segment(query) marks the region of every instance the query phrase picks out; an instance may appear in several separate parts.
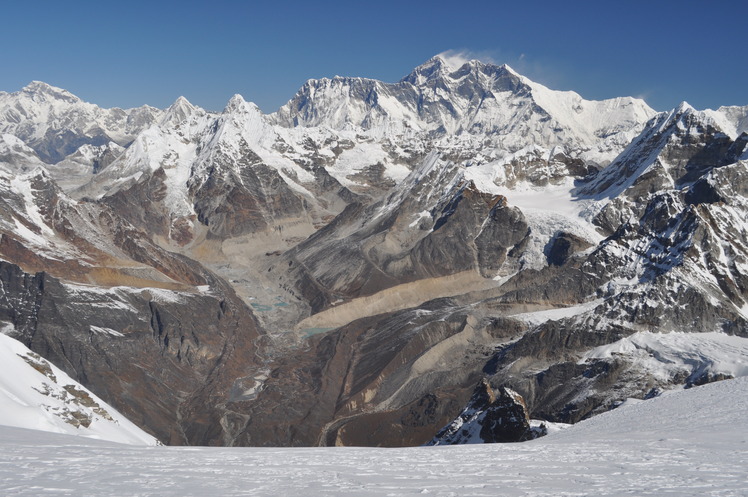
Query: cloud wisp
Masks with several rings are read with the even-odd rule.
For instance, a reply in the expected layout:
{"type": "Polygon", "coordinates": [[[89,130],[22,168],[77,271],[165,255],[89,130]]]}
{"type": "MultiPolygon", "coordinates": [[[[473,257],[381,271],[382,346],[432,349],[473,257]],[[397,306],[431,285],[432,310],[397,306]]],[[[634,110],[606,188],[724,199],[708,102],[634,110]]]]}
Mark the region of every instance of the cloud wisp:
{"type": "Polygon", "coordinates": [[[471,60],[478,60],[485,63],[494,64],[500,64],[490,52],[479,52],[463,49],[459,50],[453,49],[449,49],[437,55],[442,58],[452,70],[457,70],[463,65],[471,60]]]}

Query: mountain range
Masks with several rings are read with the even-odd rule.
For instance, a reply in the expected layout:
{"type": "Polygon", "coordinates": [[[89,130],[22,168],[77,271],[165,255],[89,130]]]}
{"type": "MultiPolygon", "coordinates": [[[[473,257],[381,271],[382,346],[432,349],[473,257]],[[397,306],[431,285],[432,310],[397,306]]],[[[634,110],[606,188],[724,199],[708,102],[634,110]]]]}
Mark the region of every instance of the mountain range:
{"type": "Polygon", "coordinates": [[[415,445],[427,442],[464,409],[479,381],[521,394],[533,419],[571,423],[615,407],[629,397],[648,398],[670,390],[748,374],[748,238],[747,229],[748,106],[699,111],[684,103],[669,112],[655,112],[643,100],[627,97],[591,102],[572,92],[551,90],[503,66],[471,61],[455,68],[437,55],[394,84],[356,77],[311,80],[280,110],[268,115],[236,94],[220,113],[201,109],[180,96],[170,108],[102,109],[60,89],[36,81],[15,93],[0,92],[0,315],[4,332],[56,366],[164,443],[202,445],[415,445]]]}

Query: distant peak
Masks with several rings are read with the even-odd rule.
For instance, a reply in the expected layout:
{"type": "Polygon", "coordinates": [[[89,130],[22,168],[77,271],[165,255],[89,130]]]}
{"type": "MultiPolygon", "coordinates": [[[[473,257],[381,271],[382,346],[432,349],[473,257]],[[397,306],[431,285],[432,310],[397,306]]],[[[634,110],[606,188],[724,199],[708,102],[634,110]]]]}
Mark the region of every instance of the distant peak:
{"type": "Polygon", "coordinates": [[[676,108],[658,114],[657,120],[654,121],[654,125],[658,132],[662,132],[671,127],[677,127],[681,129],[689,129],[696,124],[707,124],[721,128],[721,123],[716,122],[713,116],[706,112],[697,110],[685,101],[682,101],[676,108]]]}
{"type": "Polygon", "coordinates": [[[685,101],[682,101],[679,105],[674,111],[678,114],[695,111],[695,109],[689,104],[685,101]]]}
{"type": "Polygon", "coordinates": [[[243,107],[246,103],[243,97],[239,94],[234,94],[230,99],[227,104],[225,108],[225,112],[230,112],[235,111],[243,107]]]}
{"type": "Polygon", "coordinates": [[[165,112],[161,120],[162,123],[177,124],[187,119],[197,108],[193,105],[184,97],[180,96],[175,101],[165,112]]]}
{"type": "Polygon", "coordinates": [[[66,90],[53,86],[41,81],[34,80],[27,85],[22,90],[22,92],[33,96],[40,95],[38,96],[51,97],[74,102],[79,101],[79,98],[66,90]]]}
{"type": "Polygon", "coordinates": [[[184,97],[180,95],[174,102],[167,110],[167,114],[168,113],[178,112],[185,115],[189,114],[194,111],[196,107],[184,97]]]}
{"type": "Polygon", "coordinates": [[[418,66],[408,75],[401,80],[401,82],[409,82],[417,86],[424,83],[426,81],[444,77],[455,70],[452,67],[441,54],[432,57],[422,64],[418,66]]]}
{"type": "Polygon", "coordinates": [[[669,123],[680,121],[688,117],[697,115],[697,111],[689,104],[685,101],[682,101],[678,106],[669,112],[663,113],[666,122],[671,122],[669,123]]]}
{"type": "Polygon", "coordinates": [[[451,72],[455,72],[462,68],[466,64],[472,65],[474,66],[481,63],[476,59],[470,58],[468,54],[452,51],[447,51],[433,57],[432,60],[437,59],[451,72]]]}
{"type": "Polygon", "coordinates": [[[183,96],[179,96],[175,101],[173,105],[171,106],[177,106],[177,105],[181,106],[185,106],[194,107],[189,101],[188,99],[183,96]]]}
{"type": "Polygon", "coordinates": [[[35,80],[32,81],[23,88],[23,90],[28,91],[45,91],[54,88],[50,85],[44,82],[35,80]]]}
{"type": "Polygon", "coordinates": [[[251,102],[246,101],[240,94],[236,94],[231,97],[224,110],[224,113],[228,113],[243,112],[253,111],[261,114],[261,111],[257,105],[251,102]]]}
{"type": "Polygon", "coordinates": [[[445,58],[445,57],[439,54],[432,57],[427,61],[418,67],[444,67],[453,68],[449,63],[445,58]]]}
{"type": "Polygon", "coordinates": [[[463,55],[458,53],[445,52],[434,56],[424,63],[415,68],[412,72],[400,81],[406,81],[416,85],[420,85],[426,81],[438,78],[458,78],[463,76],[468,73],[482,73],[494,75],[503,73],[513,78],[524,78],[519,73],[506,64],[499,65],[491,63],[485,63],[477,59],[469,59],[463,55]]]}

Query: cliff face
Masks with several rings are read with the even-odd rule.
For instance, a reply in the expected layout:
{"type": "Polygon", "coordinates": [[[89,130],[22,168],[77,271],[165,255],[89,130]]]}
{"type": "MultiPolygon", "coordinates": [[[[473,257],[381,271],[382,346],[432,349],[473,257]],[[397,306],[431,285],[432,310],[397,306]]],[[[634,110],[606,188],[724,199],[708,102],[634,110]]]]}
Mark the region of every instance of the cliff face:
{"type": "Polygon", "coordinates": [[[64,282],[45,273],[27,274],[17,266],[2,262],[0,273],[3,288],[1,312],[4,320],[16,326],[12,336],[62,368],[74,379],[100,394],[104,400],[166,443],[222,445],[230,441],[222,434],[221,423],[234,383],[251,373],[255,339],[259,335],[250,312],[232,297],[149,288],[115,287],[106,289],[64,282]]]}

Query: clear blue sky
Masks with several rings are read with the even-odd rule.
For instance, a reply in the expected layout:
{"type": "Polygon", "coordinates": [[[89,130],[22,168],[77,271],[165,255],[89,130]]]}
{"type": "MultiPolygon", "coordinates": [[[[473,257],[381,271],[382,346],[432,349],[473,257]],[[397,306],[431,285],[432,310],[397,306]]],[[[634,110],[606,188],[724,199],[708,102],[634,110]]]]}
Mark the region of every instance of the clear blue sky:
{"type": "Polygon", "coordinates": [[[14,1],[3,4],[0,34],[0,91],[16,91],[34,79],[67,89],[83,99],[105,107],[129,107],[147,104],[165,108],[180,95],[205,108],[219,111],[235,92],[270,113],[291,98],[306,79],[337,75],[369,77],[394,83],[433,55],[449,50],[466,51],[481,59],[508,64],[523,74],[554,89],[573,89],[589,100],[629,95],[642,97],[657,110],[668,110],[684,99],[698,108],[748,104],[748,64],[746,60],[746,5],[744,1],[571,1],[567,2],[402,0],[297,2],[281,0],[245,1],[43,1],[14,1]]]}

